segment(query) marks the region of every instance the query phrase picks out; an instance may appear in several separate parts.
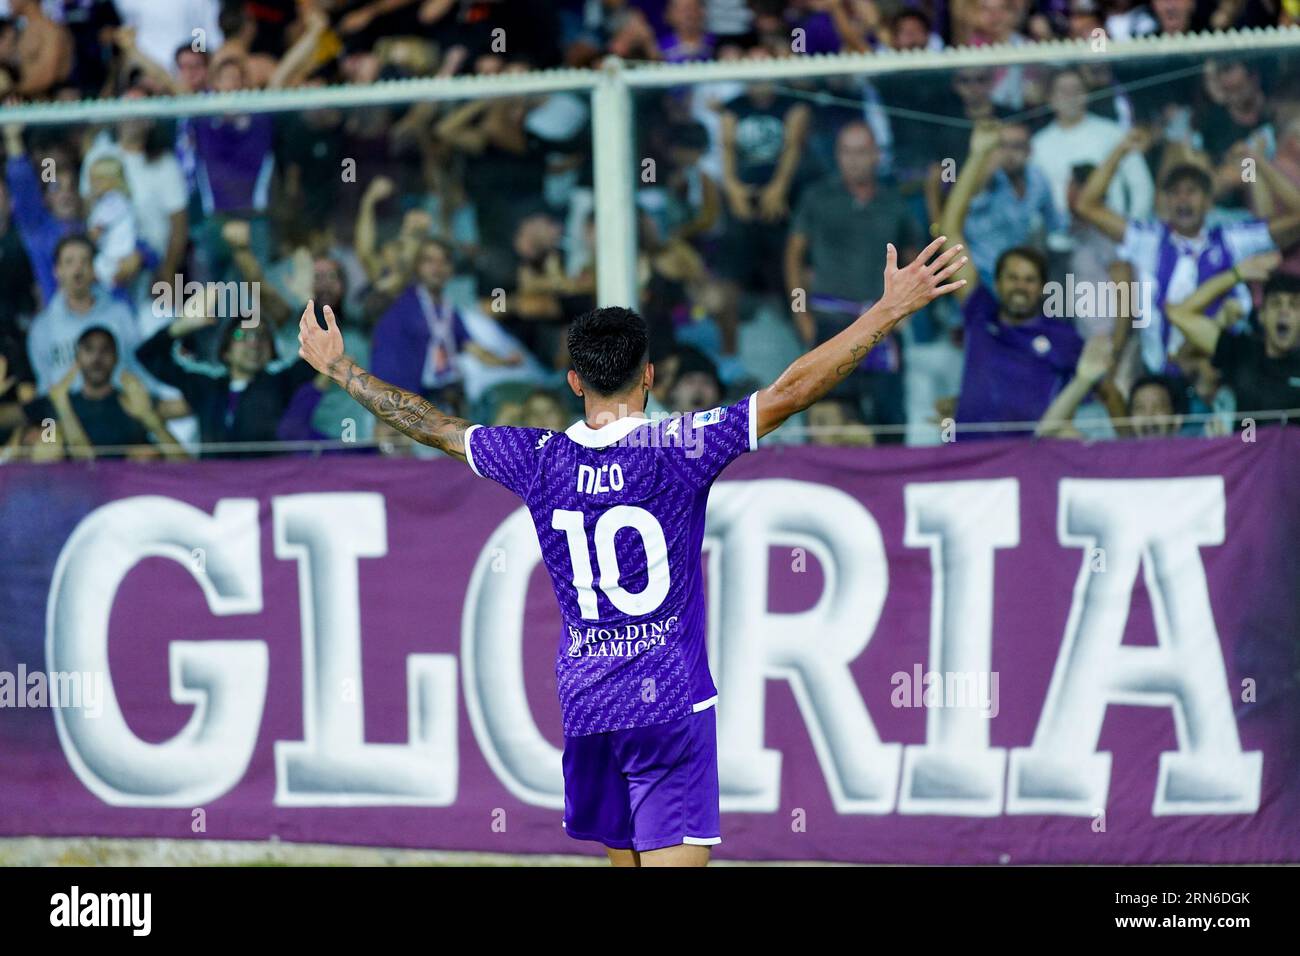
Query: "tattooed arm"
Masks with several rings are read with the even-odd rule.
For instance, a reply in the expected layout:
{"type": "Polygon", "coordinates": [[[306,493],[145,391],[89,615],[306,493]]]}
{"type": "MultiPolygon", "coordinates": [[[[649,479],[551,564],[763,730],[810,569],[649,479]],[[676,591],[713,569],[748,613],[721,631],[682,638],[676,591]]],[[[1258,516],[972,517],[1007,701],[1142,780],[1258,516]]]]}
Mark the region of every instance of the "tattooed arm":
{"type": "Polygon", "coordinates": [[[317,321],[313,300],[309,302],[300,319],[300,356],[319,372],[327,375],[378,418],[417,442],[434,447],[462,461],[466,461],[465,434],[471,423],[446,415],[421,396],[380,380],[366,371],[343,352],[343,342],[332,308],[324,306],[324,315],[327,327],[323,330],[317,321]]]}
{"type": "Polygon", "coordinates": [[[897,252],[892,243],[886,247],[885,291],[880,300],[846,329],[792,363],[771,385],[757,393],[757,429],[760,437],[774,430],[790,417],[817,402],[848,376],[877,344],[901,321],[933,300],[962,288],[966,280],[947,281],[967,262],[966,257],[956,258],[962,247],[957,245],[940,253],[947,236],[935,240],[910,264],[900,270],[897,264],[897,252]]]}

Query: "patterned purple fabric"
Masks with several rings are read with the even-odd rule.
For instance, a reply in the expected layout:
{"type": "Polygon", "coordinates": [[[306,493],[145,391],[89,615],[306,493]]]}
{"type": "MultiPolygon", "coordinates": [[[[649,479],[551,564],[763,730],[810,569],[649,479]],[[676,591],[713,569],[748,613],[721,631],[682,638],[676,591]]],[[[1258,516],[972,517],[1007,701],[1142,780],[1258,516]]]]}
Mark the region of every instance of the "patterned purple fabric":
{"type": "Polygon", "coordinates": [[[523,499],[532,516],[564,622],[555,668],[566,738],[665,723],[710,705],[717,694],[706,661],[704,605],[700,561],[709,486],[728,463],[757,444],[752,396],[732,405],[661,420],[623,418],[597,430],[580,421],[563,434],[528,428],[472,426],[466,438],[469,463],[477,474],[493,479],[523,499]]]}

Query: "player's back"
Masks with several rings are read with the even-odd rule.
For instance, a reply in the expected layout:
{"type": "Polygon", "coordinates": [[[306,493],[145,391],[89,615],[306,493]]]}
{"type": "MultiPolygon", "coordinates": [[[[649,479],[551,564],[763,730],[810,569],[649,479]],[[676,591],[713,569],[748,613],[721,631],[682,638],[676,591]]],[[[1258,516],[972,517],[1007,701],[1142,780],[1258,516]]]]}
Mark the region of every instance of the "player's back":
{"type": "Polygon", "coordinates": [[[521,497],[530,510],[564,621],[556,668],[566,737],[665,723],[711,705],[716,697],[705,654],[705,619],[700,560],[708,489],[724,466],[756,443],[751,396],[733,405],[662,420],[624,418],[594,430],[581,421],[563,433],[517,428],[470,428],[466,443],[469,462],[477,473],[498,481],[521,497]]]}

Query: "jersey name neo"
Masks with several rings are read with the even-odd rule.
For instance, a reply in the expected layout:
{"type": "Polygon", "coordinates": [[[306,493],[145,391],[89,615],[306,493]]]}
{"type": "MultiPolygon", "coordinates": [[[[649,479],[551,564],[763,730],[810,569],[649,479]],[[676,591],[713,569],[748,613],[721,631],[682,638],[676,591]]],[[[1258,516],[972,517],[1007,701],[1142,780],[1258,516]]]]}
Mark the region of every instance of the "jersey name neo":
{"type": "Polygon", "coordinates": [[[623,490],[624,484],[624,479],[621,465],[615,463],[596,467],[580,463],[577,470],[577,489],[580,493],[589,494],[597,494],[623,490]]]}

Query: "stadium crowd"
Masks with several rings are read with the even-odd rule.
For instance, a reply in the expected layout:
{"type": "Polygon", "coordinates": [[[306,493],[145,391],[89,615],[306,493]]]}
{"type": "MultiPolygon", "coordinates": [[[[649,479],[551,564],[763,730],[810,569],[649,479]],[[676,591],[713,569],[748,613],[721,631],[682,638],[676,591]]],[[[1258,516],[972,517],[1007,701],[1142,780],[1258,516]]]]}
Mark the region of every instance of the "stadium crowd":
{"type": "MultiPolygon", "coordinates": [[[[969,248],[966,289],[909,321],[783,440],[843,444],[976,438],[1008,431],[1054,437],[1226,433],[1250,413],[1300,408],[1300,95],[1300,56],[1257,53],[1207,62],[1188,55],[1125,60],[1118,42],[1135,36],[1295,22],[1295,0],[1156,0],[1149,6],[1079,0],[877,3],[870,0],[596,0],[551,4],[480,0],[369,0],[362,2],[167,0],[10,0],[0,27],[0,94],[6,100],[120,98],[593,66],[610,53],[632,61],[775,60],[822,52],[926,49],[1071,37],[1092,44],[1071,63],[895,72],[815,81],[709,82],[636,94],[640,300],[658,373],[651,411],[706,408],[761,384],[797,352],[832,337],[881,294],[885,244],[907,259],[936,234],[969,248]]],[[[0,192],[0,437],[6,458],[265,454],[259,443],[331,440],[338,453],[413,454],[412,448],[297,358],[297,317],[308,298],[339,316],[348,352],[377,375],[477,420],[563,429],[578,411],[564,384],[566,324],[596,303],[590,107],[584,95],[557,93],[451,103],[121,121],[103,126],[20,126],[1,118],[5,171],[0,192]]]]}

